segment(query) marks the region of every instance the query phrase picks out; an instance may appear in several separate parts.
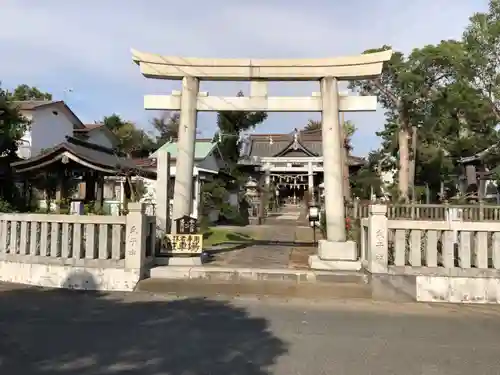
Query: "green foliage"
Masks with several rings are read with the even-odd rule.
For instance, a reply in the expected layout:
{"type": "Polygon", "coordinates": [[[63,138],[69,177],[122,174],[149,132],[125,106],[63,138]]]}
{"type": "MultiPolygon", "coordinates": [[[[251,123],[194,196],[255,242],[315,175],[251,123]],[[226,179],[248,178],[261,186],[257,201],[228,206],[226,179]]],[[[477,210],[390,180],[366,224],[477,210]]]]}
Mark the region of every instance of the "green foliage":
{"type": "Polygon", "coordinates": [[[202,186],[202,196],[203,208],[206,210],[221,209],[222,205],[228,200],[228,193],[225,187],[225,182],[220,179],[215,179],[214,181],[206,182],[202,186]]]}
{"type": "Polygon", "coordinates": [[[118,114],[112,114],[111,116],[105,117],[104,116],[103,123],[118,139],[119,143],[117,147],[118,151],[132,157],[148,157],[155,149],[155,143],[144,130],[138,129],[134,123],[123,120],[118,114]]]}
{"type": "Polygon", "coordinates": [[[179,126],[180,120],[180,112],[164,112],[161,117],[156,117],[152,119],[151,123],[158,134],[155,141],[155,148],[159,148],[165,143],[174,141],[178,139],[179,126]]]}
{"type": "Polygon", "coordinates": [[[470,18],[470,24],[466,29],[463,36],[463,44],[466,58],[462,60],[460,73],[463,75],[464,81],[468,83],[472,88],[480,92],[496,119],[500,120],[500,61],[498,57],[498,52],[500,48],[500,0],[490,0],[488,12],[476,13],[470,18]]]}
{"type": "Polygon", "coordinates": [[[10,165],[13,161],[17,160],[16,152],[18,148],[18,144],[25,132],[29,126],[29,122],[20,113],[17,107],[13,105],[11,95],[0,87],[0,167],[4,173],[4,178],[0,187],[0,201],[5,202],[2,209],[21,209],[24,203],[19,198],[19,192],[14,182],[10,165]]]}
{"type": "Polygon", "coordinates": [[[359,169],[355,174],[350,177],[351,189],[352,195],[358,198],[367,200],[371,198],[372,193],[378,196],[382,196],[382,182],[380,177],[376,171],[370,165],[366,165],[359,169]]]}
{"type": "Polygon", "coordinates": [[[12,93],[8,93],[10,100],[20,101],[39,100],[45,100],[49,101],[52,100],[52,94],[45,92],[40,91],[37,87],[31,87],[25,84],[20,84],[22,85],[17,86],[12,93]]]}
{"type": "Polygon", "coordinates": [[[0,213],[9,213],[14,212],[16,211],[12,204],[8,201],[1,199],[0,200],[0,213]]]}
{"type": "MultiPolygon", "coordinates": [[[[241,148],[240,137],[243,132],[252,129],[256,126],[264,121],[267,117],[267,113],[263,112],[226,111],[220,111],[217,116],[217,122],[218,130],[214,136],[214,139],[217,143],[218,149],[226,164],[227,170],[231,172],[237,168],[237,164],[240,154],[240,146],[241,148]]],[[[241,91],[236,95],[240,97],[244,96],[241,91]]]]}
{"type": "MultiPolygon", "coordinates": [[[[202,212],[205,217],[211,209],[220,210],[222,219],[236,225],[244,223],[248,218],[245,202],[240,202],[242,209],[238,211],[228,203],[229,195],[229,191],[238,192],[246,180],[246,176],[242,173],[237,164],[239,159],[241,144],[240,139],[243,132],[252,129],[257,125],[263,122],[267,117],[267,112],[222,111],[217,114],[217,122],[218,130],[214,136],[214,142],[217,142],[217,150],[225,164],[225,172],[233,177],[233,179],[218,177],[214,181],[205,183],[202,189],[202,212]]],[[[241,98],[244,94],[240,92],[236,95],[241,98]]]]}
{"type": "Polygon", "coordinates": [[[17,107],[12,102],[11,96],[4,90],[0,86],[0,156],[14,156],[17,150],[17,145],[23,135],[29,126],[29,122],[20,113],[17,107]]]}
{"type": "MultiPolygon", "coordinates": [[[[352,150],[351,140],[353,136],[357,129],[354,123],[349,120],[343,122],[344,140],[344,145],[348,151],[352,150]]],[[[309,119],[308,122],[304,128],[307,131],[311,131],[321,129],[321,120],[315,120],[309,119]]]]}
{"type": "MultiPolygon", "coordinates": [[[[396,51],[389,62],[385,64],[380,79],[352,82],[349,87],[365,94],[376,95],[379,102],[386,111],[384,129],[378,133],[382,141],[380,153],[386,156],[393,156],[384,165],[384,170],[399,168],[399,194],[403,199],[409,195],[403,179],[414,182],[417,191],[428,185],[432,196],[436,197],[443,181],[449,189],[456,185],[456,176],[459,172],[457,160],[462,157],[475,154],[500,141],[496,126],[500,120],[500,102],[497,102],[500,78],[500,60],[496,57],[500,44],[500,0],[491,0],[488,12],[473,15],[461,41],[450,40],[416,49],[406,56],[396,51]],[[402,175],[401,171],[409,166],[410,160],[415,162],[415,177],[402,175]],[[413,127],[417,127],[416,150],[411,149],[409,142],[413,138],[413,127]]],[[[488,167],[494,167],[500,160],[498,151],[489,154],[488,167]]],[[[389,49],[388,45],[378,49],[365,52],[389,49]]]]}

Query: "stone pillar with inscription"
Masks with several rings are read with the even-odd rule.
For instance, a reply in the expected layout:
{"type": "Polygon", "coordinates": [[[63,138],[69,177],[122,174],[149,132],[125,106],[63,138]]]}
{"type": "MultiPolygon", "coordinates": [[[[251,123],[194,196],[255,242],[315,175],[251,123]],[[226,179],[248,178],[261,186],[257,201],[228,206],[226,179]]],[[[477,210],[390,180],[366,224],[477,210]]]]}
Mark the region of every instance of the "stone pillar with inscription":
{"type": "Polygon", "coordinates": [[[368,271],[372,273],[387,273],[388,269],[388,234],[387,205],[371,205],[368,220],[368,234],[367,249],[363,245],[363,250],[366,251],[365,257],[367,262],[366,266],[368,271]]]}
{"type": "Polygon", "coordinates": [[[170,154],[160,148],[157,152],[157,179],[155,189],[155,194],[156,208],[155,212],[157,221],[157,227],[161,236],[165,236],[165,234],[169,233],[171,228],[169,226],[170,222],[169,218],[170,204],[169,190],[170,176],[170,154]]]}
{"type": "Polygon", "coordinates": [[[129,203],[128,208],[129,212],[126,218],[126,231],[125,254],[125,269],[134,270],[142,270],[145,264],[146,258],[146,239],[147,241],[145,206],[143,203],[129,203]]]}

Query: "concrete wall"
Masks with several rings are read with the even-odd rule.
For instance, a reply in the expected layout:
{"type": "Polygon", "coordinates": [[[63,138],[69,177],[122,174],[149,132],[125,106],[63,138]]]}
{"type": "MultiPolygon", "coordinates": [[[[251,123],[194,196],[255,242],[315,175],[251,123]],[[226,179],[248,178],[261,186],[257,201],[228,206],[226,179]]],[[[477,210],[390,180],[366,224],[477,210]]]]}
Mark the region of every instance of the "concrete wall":
{"type": "Polygon", "coordinates": [[[0,281],[48,287],[87,290],[114,291],[132,291],[141,278],[141,270],[128,270],[121,268],[73,266],[69,266],[50,264],[27,263],[24,261],[10,261],[0,260],[0,281]]]}
{"type": "Polygon", "coordinates": [[[34,156],[40,153],[41,150],[50,148],[66,140],[66,136],[72,136],[74,126],[73,124],[65,113],[59,109],[48,106],[45,108],[41,108],[33,111],[33,115],[31,127],[31,155],[34,156]]]}

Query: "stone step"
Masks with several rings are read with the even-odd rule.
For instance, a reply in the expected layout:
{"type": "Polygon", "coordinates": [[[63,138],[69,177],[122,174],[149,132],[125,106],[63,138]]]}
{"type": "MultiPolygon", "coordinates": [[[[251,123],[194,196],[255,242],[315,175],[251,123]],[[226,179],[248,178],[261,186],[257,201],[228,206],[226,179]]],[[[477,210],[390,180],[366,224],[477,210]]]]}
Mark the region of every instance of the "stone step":
{"type": "Polygon", "coordinates": [[[140,281],[136,288],[137,291],[159,294],[173,295],[179,297],[240,297],[263,298],[296,299],[318,300],[339,299],[370,299],[373,294],[368,284],[344,282],[338,283],[327,283],[323,282],[315,283],[308,282],[300,283],[289,281],[242,281],[236,282],[232,281],[197,279],[191,279],[183,280],[179,279],[151,278],[140,281]]]}
{"type": "Polygon", "coordinates": [[[195,280],[199,279],[211,282],[220,281],[240,282],[253,281],[282,281],[293,282],[298,284],[311,283],[332,283],[336,284],[347,283],[365,285],[369,282],[367,275],[361,272],[351,271],[315,271],[307,269],[267,268],[224,267],[214,266],[155,266],[149,270],[149,277],[155,279],[170,279],[195,280]]]}

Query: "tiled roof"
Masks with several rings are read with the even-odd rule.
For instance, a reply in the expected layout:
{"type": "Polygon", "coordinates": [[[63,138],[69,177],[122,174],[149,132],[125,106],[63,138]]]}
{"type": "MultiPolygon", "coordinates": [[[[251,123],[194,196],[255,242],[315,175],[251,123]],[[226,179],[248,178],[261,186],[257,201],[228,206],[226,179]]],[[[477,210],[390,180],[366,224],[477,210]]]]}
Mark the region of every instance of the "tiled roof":
{"type": "Polygon", "coordinates": [[[39,100],[30,100],[28,101],[14,101],[13,103],[21,110],[32,110],[38,107],[43,106],[56,104],[61,102],[59,101],[39,100]]]}
{"type": "MultiPolygon", "coordinates": [[[[297,132],[297,138],[298,144],[304,149],[300,150],[292,149],[295,132],[286,134],[254,134],[250,136],[242,157],[247,158],[280,156],[289,150],[295,154],[302,153],[306,156],[310,155],[315,156],[323,156],[321,129],[316,130],[306,131],[302,130],[297,132]]],[[[365,159],[354,156],[349,156],[349,165],[356,165],[363,164],[365,159]]]]}
{"type": "Polygon", "coordinates": [[[88,165],[98,168],[102,168],[113,171],[117,174],[122,174],[131,172],[138,175],[143,175],[154,178],[156,174],[139,167],[133,160],[117,154],[111,149],[90,143],[71,137],[66,137],[66,141],[41,154],[29,159],[17,162],[11,164],[14,170],[21,172],[26,171],[30,171],[36,169],[42,169],[46,166],[47,162],[55,162],[59,160],[57,158],[61,153],[66,151],[85,161],[88,165]]]}
{"type": "MultiPolygon", "coordinates": [[[[212,142],[212,139],[197,139],[195,145],[195,160],[199,160],[203,159],[212,151],[216,144],[212,142]]],[[[161,150],[166,151],[171,154],[171,158],[174,159],[177,157],[178,150],[177,143],[171,142],[165,144],[158,149],[161,150]]],[[[157,152],[154,152],[150,157],[155,157],[157,152]]]]}
{"type": "Polygon", "coordinates": [[[73,123],[76,128],[84,128],[84,124],[81,121],[75,114],[68,106],[65,102],[61,100],[57,101],[41,100],[31,100],[27,101],[13,101],[14,105],[18,107],[21,111],[29,111],[38,109],[43,107],[50,106],[56,106],[63,107],[70,115],[73,119],[73,123]]]}
{"type": "Polygon", "coordinates": [[[84,133],[91,131],[95,129],[101,128],[105,124],[84,124],[85,127],[80,129],[76,129],[74,130],[75,132],[84,133]]]}

